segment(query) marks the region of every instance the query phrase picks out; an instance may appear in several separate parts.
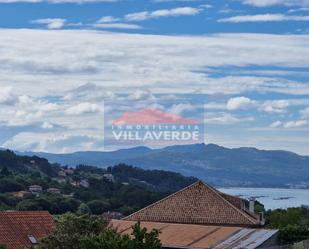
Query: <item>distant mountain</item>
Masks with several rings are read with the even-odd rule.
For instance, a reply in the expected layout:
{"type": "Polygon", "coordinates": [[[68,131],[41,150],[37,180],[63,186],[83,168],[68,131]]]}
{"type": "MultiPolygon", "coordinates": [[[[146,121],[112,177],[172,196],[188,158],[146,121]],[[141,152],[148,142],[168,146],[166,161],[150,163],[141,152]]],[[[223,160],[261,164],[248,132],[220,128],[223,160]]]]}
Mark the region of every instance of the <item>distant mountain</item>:
{"type": "Polygon", "coordinates": [[[256,186],[281,187],[296,186],[309,187],[309,156],[302,156],[291,152],[278,150],[261,150],[246,147],[231,149],[213,144],[196,144],[192,145],[180,145],[167,147],[160,149],[152,149],[145,147],[138,147],[130,149],[126,149],[110,152],[79,152],[68,154],[35,153],[29,152],[21,154],[28,155],[35,155],[46,158],[51,162],[56,162],[64,165],[75,166],[79,164],[96,165],[94,166],[105,167],[123,163],[133,165],[145,169],[157,169],[177,172],[187,176],[194,176],[207,181],[212,184],[219,186],[256,186]]]}

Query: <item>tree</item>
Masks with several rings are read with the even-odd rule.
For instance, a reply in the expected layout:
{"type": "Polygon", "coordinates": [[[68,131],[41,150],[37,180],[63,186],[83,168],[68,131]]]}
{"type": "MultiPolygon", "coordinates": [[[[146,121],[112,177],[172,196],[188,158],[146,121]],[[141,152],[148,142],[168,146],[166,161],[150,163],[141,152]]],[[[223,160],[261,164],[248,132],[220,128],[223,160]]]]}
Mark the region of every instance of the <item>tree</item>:
{"type": "Polygon", "coordinates": [[[3,167],[0,172],[0,176],[7,176],[11,175],[11,173],[8,169],[7,167],[3,167]]]}
{"type": "Polygon", "coordinates": [[[117,231],[109,227],[107,222],[98,216],[83,215],[79,216],[71,214],[66,214],[56,219],[56,226],[53,232],[47,237],[41,240],[35,248],[38,249],[161,249],[161,244],[158,238],[159,232],[155,230],[148,232],[146,228],[141,228],[140,222],[133,226],[132,239],[127,235],[118,234],[117,231]]]}
{"type": "Polygon", "coordinates": [[[139,221],[133,226],[132,239],[127,235],[119,235],[116,231],[108,229],[103,233],[98,236],[88,237],[84,237],[81,242],[81,249],[161,249],[162,247],[160,241],[158,237],[159,233],[156,229],[148,232],[146,228],[141,228],[139,221]]]}
{"type": "Polygon", "coordinates": [[[91,211],[91,213],[95,215],[99,215],[109,210],[110,206],[108,202],[100,200],[94,200],[89,202],[88,201],[87,205],[91,211]]]}
{"type": "Polygon", "coordinates": [[[140,223],[140,221],[133,226],[133,232],[132,234],[134,238],[133,240],[134,246],[135,249],[160,249],[161,247],[161,243],[159,239],[158,240],[159,235],[159,231],[154,229],[148,233],[146,228],[141,228],[140,223]]]}
{"type": "Polygon", "coordinates": [[[266,217],[268,224],[267,226],[271,228],[275,228],[280,230],[280,244],[288,244],[298,242],[304,240],[309,239],[309,208],[305,206],[296,208],[279,209],[266,212],[266,217]]]}
{"type": "Polygon", "coordinates": [[[78,208],[77,213],[78,214],[82,215],[86,214],[90,214],[91,212],[91,211],[87,204],[83,203],[82,202],[78,208]]]}
{"type": "Polygon", "coordinates": [[[55,220],[56,224],[55,230],[47,237],[42,240],[36,248],[37,249],[80,249],[81,239],[85,237],[90,237],[97,236],[104,232],[106,228],[107,223],[101,218],[93,216],[85,215],[79,216],[72,214],[68,213],[59,217],[55,220]]]}

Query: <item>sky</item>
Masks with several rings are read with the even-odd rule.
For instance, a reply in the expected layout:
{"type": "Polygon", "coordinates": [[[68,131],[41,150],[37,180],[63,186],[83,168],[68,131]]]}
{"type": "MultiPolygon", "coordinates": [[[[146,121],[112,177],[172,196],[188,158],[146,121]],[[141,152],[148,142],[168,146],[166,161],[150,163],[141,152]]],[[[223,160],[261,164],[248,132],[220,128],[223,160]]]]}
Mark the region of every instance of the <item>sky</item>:
{"type": "Polygon", "coordinates": [[[0,147],[23,151],[40,151],[60,153],[90,150],[103,150],[106,137],[104,126],[106,116],[120,117],[124,112],[137,111],[146,107],[186,118],[201,118],[205,127],[204,142],[217,144],[228,147],[256,147],[262,149],[282,149],[309,156],[309,0],[229,0],[225,1],[203,0],[0,0],[0,147]]]}

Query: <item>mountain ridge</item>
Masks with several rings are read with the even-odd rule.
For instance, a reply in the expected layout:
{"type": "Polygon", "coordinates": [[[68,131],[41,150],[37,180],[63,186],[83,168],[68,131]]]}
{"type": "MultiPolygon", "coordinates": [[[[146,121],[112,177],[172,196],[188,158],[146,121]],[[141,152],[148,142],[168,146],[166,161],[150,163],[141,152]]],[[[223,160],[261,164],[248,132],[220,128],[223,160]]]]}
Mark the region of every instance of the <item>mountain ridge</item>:
{"type": "Polygon", "coordinates": [[[83,164],[105,167],[122,163],[128,164],[145,169],[157,169],[176,172],[188,176],[194,176],[218,186],[244,186],[299,187],[309,187],[309,156],[305,156],[299,155],[293,152],[282,150],[262,150],[252,147],[228,148],[214,144],[205,144],[182,145],[176,145],[158,149],[153,149],[146,147],[137,147],[129,149],[125,149],[109,152],[96,152],[92,151],[84,152],[77,152],[66,154],[41,153],[27,152],[19,153],[23,155],[35,155],[46,158],[51,162],[72,166],[83,164]]]}

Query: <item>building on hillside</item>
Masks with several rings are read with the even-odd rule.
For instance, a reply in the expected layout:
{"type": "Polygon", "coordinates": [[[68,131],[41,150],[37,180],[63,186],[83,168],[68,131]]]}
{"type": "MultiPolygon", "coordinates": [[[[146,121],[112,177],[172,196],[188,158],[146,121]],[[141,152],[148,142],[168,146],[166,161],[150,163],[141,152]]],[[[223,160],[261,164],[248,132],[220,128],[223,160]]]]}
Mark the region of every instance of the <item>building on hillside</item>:
{"type": "Polygon", "coordinates": [[[79,182],[79,186],[81,186],[85,188],[89,188],[89,183],[87,179],[84,179],[79,182]]]}
{"type": "Polygon", "coordinates": [[[74,170],[72,169],[67,169],[63,171],[67,174],[65,175],[73,175],[74,174],[74,170]]]}
{"type": "Polygon", "coordinates": [[[160,238],[164,248],[187,248],[193,249],[198,248],[202,249],[211,248],[237,248],[250,249],[261,248],[262,246],[275,244],[278,232],[277,230],[267,230],[262,228],[265,222],[262,214],[254,214],[254,208],[253,201],[249,201],[222,193],[202,182],[199,181],[167,197],[120,220],[112,220],[110,224],[123,234],[131,234],[130,227],[138,221],[141,221],[141,225],[149,229],[154,228],[160,230],[160,238]]]}
{"type": "Polygon", "coordinates": [[[54,227],[54,223],[53,218],[48,212],[44,211],[27,211],[23,212],[17,211],[9,211],[5,212],[0,212],[0,245],[6,245],[7,249],[22,249],[26,247],[34,246],[37,242],[40,239],[47,236],[51,232],[54,227]]]}
{"type": "Polygon", "coordinates": [[[12,194],[14,197],[21,198],[27,197],[32,195],[33,194],[29,191],[19,191],[17,192],[13,192],[12,194]]]}
{"type": "Polygon", "coordinates": [[[66,173],[64,170],[62,170],[58,172],[58,176],[61,177],[66,177],[67,174],[66,173]]]}
{"type": "Polygon", "coordinates": [[[42,188],[40,185],[31,185],[30,187],[29,185],[29,190],[32,194],[36,194],[42,192],[43,189],[42,188]]]}
{"type": "Polygon", "coordinates": [[[107,220],[116,219],[121,219],[125,216],[122,213],[114,211],[107,211],[109,212],[105,212],[101,215],[107,220]]]}
{"type": "Polygon", "coordinates": [[[109,181],[111,182],[115,182],[115,178],[114,178],[113,174],[104,174],[103,177],[109,181]]]}
{"type": "Polygon", "coordinates": [[[48,188],[47,191],[49,193],[57,194],[61,194],[61,190],[57,188],[48,188]]]}

